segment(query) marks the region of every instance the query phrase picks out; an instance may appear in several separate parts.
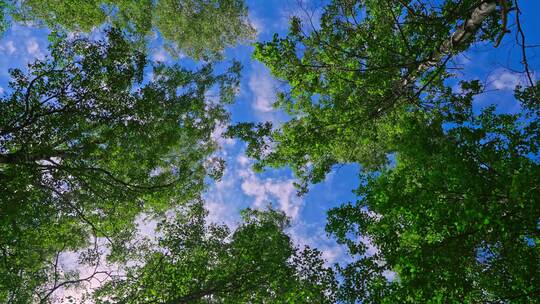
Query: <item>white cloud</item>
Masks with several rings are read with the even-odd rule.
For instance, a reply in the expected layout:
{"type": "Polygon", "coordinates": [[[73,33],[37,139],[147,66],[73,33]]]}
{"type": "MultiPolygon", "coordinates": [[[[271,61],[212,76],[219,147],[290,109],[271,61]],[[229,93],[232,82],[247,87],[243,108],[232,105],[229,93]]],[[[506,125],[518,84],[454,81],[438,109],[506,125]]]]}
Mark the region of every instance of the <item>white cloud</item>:
{"type": "Polygon", "coordinates": [[[236,159],[241,168],[238,170],[238,174],[242,180],[241,184],[241,188],[245,195],[255,198],[252,204],[253,208],[265,208],[267,204],[277,199],[278,208],[294,220],[298,218],[304,202],[296,195],[296,189],[294,186],[294,179],[290,179],[282,178],[278,179],[274,178],[267,178],[263,179],[257,176],[250,167],[250,163],[245,156],[241,155],[236,159]]]}
{"type": "Polygon", "coordinates": [[[513,91],[518,84],[523,84],[523,79],[521,74],[517,73],[513,73],[509,71],[502,69],[498,69],[493,74],[488,77],[488,81],[492,87],[498,90],[509,90],[513,91]]]}
{"type": "Polygon", "coordinates": [[[6,90],[2,87],[0,87],[0,95],[3,95],[5,91],[6,90]]]}
{"type": "Polygon", "coordinates": [[[366,246],[365,255],[367,257],[371,257],[377,254],[379,254],[379,249],[374,245],[372,240],[369,237],[362,235],[358,238],[358,241],[366,246]]]}
{"type": "Polygon", "coordinates": [[[229,227],[234,228],[240,219],[239,214],[240,210],[250,207],[256,209],[265,209],[269,204],[273,204],[275,208],[281,210],[294,220],[298,219],[303,205],[303,200],[296,195],[296,190],[293,184],[294,179],[290,178],[265,178],[260,176],[251,169],[252,161],[243,154],[230,153],[235,146],[228,145],[225,149],[224,155],[227,165],[224,174],[221,180],[212,185],[209,190],[204,196],[209,214],[208,218],[209,222],[220,223],[226,223],[229,227]]]}
{"type": "MultiPolygon", "coordinates": [[[[318,249],[322,251],[322,257],[327,264],[330,265],[337,263],[343,262],[345,257],[347,256],[347,251],[345,247],[343,246],[335,245],[337,246],[325,246],[318,249]]],[[[318,247],[315,243],[313,247],[318,247]]]]}
{"type": "Polygon", "coordinates": [[[320,250],[327,266],[337,263],[343,264],[351,261],[345,246],[337,244],[333,239],[329,238],[324,230],[324,224],[318,221],[314,222],[306,222],[301,213],[304,206],[304,201],[296,195],[296,190],[293,185],[294,179],[281,173],[275,177],[268,177],[255,173],[251,167],[254,162],[241,152],[237,152],[237,145],[225,146],[225,158],[228,164],[225,170],[222,180],[212,185],[204,197],[207,210],[209,211],[208,222],[217,223],[223,223],[233,229],[237,226],[240,220],[239,211],[247,207],[265,209],[268,203],[273,203],[276,209],[283,210],[292,220],[292,226],[286,230],[297,247],[309,246],[320,250]]]}
{"type": "Polygon", "coordinates": [[[275,100],[276,85],[276,81],[272,78],[266,69],[262,68],[255,68],[250,77],[248,85],[253,95],[253,101],[251,107],[259,114],[264,114],[274,111],[272,105],[275,100]]]}
{"type": "Polygon", "coordinates": [[[70,298],[76,302],[81,302],[85,292],[91,292],[102,285],[110,279],[109,275],[99,272],[107,272],[113,275],[124,273],[119,265],[107,261],[106,257],[111,251],[106,247],[107,241],[103,238],[98,238],[96,243],[97,247],[89,246],[88,250],[97,249],[98,259],[98,265],[92,266],[80,262],[81,254],[86,250],[72,251],[64,251],[59,255],[58,264],[58,270],[61,278],[60,283],[68,278],[62,277],[69,273],[78,273],[79,278],[89,278],[80,283],[80,285],[74,284],[70,284],[60,287],[51,296],[52,303],[61,303],[70,298]]]}
{"type": "Polygon", "coordinates": [[[219,181],[211,185],[209,191],[204,195],[205,205],[209,213],[208,222],[225,224],[233,230],[240,222],[240,210],[250,207],[256,209],[265,209],[270,203],[277,209],[282,211],[292,219],[293,226],[287,230],[296,245],[301,247],[307,245],[320,249],[328,265],[342,261],[347,251],[325,235],[324,228],[319,222],[308,227],[303,221],[301,214],[304,204],[303,200],[296,195],[296,189],[293,184],[293,177],[280,175],[270,177],[262,176],[252,170],[253,160],[249,159],[243,152],[238,152],[238,145],[233,145],[224,145],[224,157],[227,163],[223,178],[219,181]]]}
{"type": "Polygon", "coordinates": [[[233,201],[226,201],[222,195],[218,195],[205,198],[205,206],[209,213],[208,214],[207,219],[208,223],[226,224],[229,228],[233,228],[236,226],[239,219],[239,210],[233,201]]]}
{"type": "Polygon", "coordinates": [[[240,218],[239,213],[241,209],[248,207],[247,203],[242,197],[242,193],[239,188],[240,179],[237,173],[237,169],[235,166],[235,159],[230,156],[230,150],[234,148],[234,146],[225,144],[223,150],[220,152],[222,157],[226,160],[227,164],[222,178],[211,185],[208,191],[204,194],[205,206],[209,213],[207,219],[209,223],[226,224],[230,229],[235,228],[240,218]]]}
{"type": "Polygon", "coordinates": [[[41,49],[39,44],[35,38],[31,38],[27,40],[26,41],[26,49],[27,53],[35,58],[39,58],[43,57],[43,53],[41,49]]]}
{"type": "Polygon", "coordinates": [[[226,131],[228,127],[226,124],[222,123],[218,123],[214,129],[211,134],[212,139],[222,148],[227,146],[231,146],[235,145],[236,141],[234,138],[225,138],[223,135],[226,131]]]}
{"type": "Polygon", "coordinates": [[[16,48],[13,40],[9,40],[7,41],[1,45],[0,46],[0,52],[5,54],[10,55],[14,54],[17,50],[17,48],[16,48]]]}
{"type": "Polygon", "coordinates": [[[346,246],[338,244],[335,240],[328,238],[323,226],[318,223],[306,223],[305,221],[299,220],[288,230],[295,244],[301,248],[305,246],[308,246],[312,248],[316,248],[321,251],[323,260],[324,259],[326,266],[330,266],[336,263],[343,264],[352,261],[348,254],[346,246]]]}
{"type": "Polygon", "coordinates": [[[384,270],[382,274],[389,282],[392,282],[398,279],[397,274],[396,272],[388,270],[384,270]]]}
{"type": "Polygon", "coordinates": [[[279,109],[275,109],[273,105],[276,100],[276,94],[278,91],[279,82],[271,75],[268,69],[259,63],[254,63],[249,77],[248,86],[252,96],[251,107],[256,117],[260,121],[268,121],[272,122],[274,126],[278,126],[288,119],[283,111],[279,109]]]}
{"type": "Polygon", "coordinates": [[[251,9],[249,16],[249,20],[251,24],[254,28],[256,30],[256,34],[257,36],[266,31],[267,27],[268,28],[264,23],[262,19],[255,15],[251,9]]]}
{"type": "Polygon", "coordinates": [[[250,160],[249,159],[246,155],[242,154],[239,154],[236,159],[238,163],[239,164],[243,167],[245,167],[249,165],[250,164],[250,160]]]}
{"type": "Polygon", "coordinates": [[[168,61],[169,57],[167,52],[162,48],[161,48],[154,50],[152,54],[152,60],[158,62],[164,62],[168,61]]]}

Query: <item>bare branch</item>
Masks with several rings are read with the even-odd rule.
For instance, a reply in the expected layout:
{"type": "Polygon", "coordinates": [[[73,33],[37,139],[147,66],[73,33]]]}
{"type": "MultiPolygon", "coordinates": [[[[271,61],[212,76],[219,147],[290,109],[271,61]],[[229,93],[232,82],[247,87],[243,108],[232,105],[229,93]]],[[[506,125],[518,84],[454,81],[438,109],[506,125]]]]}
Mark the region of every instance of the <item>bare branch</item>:
{"type": "MultiPolygon", "coordinates": [[[[521,48],[522,62],[530,87],[534,87],[535,85],[531,71],[528,62],[527,57],[525,35],[521,23],[520,19],[521,11],[518,5],[518,1],[514,0],[514,4],[516,8],[516,14],[517,36],[517,41],[521,48]]],[[[538,99],[538,96],[536,96],[536,90],[532,90],[535,95],[535,98],[538,99]]]]}

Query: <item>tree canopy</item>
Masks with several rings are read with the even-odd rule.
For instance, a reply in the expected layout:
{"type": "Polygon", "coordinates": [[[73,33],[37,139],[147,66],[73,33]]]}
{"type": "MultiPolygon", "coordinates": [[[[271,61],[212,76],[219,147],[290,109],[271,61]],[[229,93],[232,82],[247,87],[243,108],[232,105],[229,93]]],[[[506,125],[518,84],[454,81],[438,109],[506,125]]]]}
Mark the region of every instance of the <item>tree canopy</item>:
{"type": "Polygon", "coordinates": [[[82,293],[93,303],[538,303],[540,296],[540,85],[529,65],[518,0],[330,0],[322,2],[320,20],[291,18],[288,33],[255,45],[254,56],[284,83],[273,106],[289,114],[283,124],[241,122],[229,128],[225,136],[242,138],[247,144],[246,154],[256,160],[255,169],[289,167],[297,177],[299,195],[308,192],[312,184],[323,181],[337,164],[360,164],[356,198],[328,211],[326,231],[347,249],[350,259],[328,267],[319,250],[295,245],[288,234],[289,218],[280,211],[245,209],[236,228],[209,222],[203,194],[209,181],[221,179],[226,163],[217,156],[216,130],[229,123],[228,107],[239,92],[241,65],[234,61],[226,68],[214,67],[226,47],[253,37],[246,6],[242,0],[93,0],[89,1],[29,0],[18,1],[0,0],[0,30],[5,30],[11,22],[27,22],[51,28],[49,55],[30,63],[26,69],[9,69],[10,84],[0,99],[0,303],[50,303],[58,291],[102,274],[107,279],[94,289],[82,293]],[[517,83],[509,100],[518,109],[514,114],[497,107],[495,101],[480,109],[476,101],[488,88],[474,76],[464,80],[454,71],[456,58],[478,44],[497,48],[510,32],[515,34],[525,81],[517,83]],[[206,62],[189,63],[192,67],[151,62],[146,48],[155,30],[173,55],[183,54],[206,62]],[[95,269],[87,278],[78,271],[64,271],[58,262],[67,251],[76,253],[80,264],[95,269]],[[145,214],[158,224],[152,238],[142,238],[136,221],[145,214]],[[71,33],[98,29],[104,33],[97,40],[71,33]],[[102,262],[119,267],[120,271],[98,270],[102,262]]]}
{"type": "Polygon", "coordinates": [[[327,230],[348,246],[350,253],[364,257],[341,269],[346,281],[342,296],[349,301],[360,300],[365,303],[445,302],[460,303],[495,302],[532,303],[538,298],[540,262],[538,219],[540,215],[537,182],[540,177],[540,163],[530,155],[537,155],[539,146],[538,110],[523,110],[524,115],[494,114],[495,107],[488,108],[478,115],[471,114],[470,104],[473,94],[469,92],[462,100],[453,99],[452,107],[463,101],[469,105],[464,112],[412,113],[403,114],[393,127],[387,129],[388,141],[396,152],[395,164],[373,173],[363,175],[364,182],[357,191],[359,199],[356,203],[348,203],[330,211],[327,230]],[[357,239],[358,234],[367,238],[380,250],[373,256],[366,257],[366,245],[357,239]],[[383,279],[384,270],[396,272],[397,279],[390,282],[383,279]],[[444,129],[442,122],[452,123],[453,127],[444,129]]]}
{"type": "Polygon", "coordinates": [[[218,58],[226,47],[253,38],[255,32],[247,17],[247,8],[242,0],[161,0],[157,1],[147,0],[129,0],[113,1],[109,0],[73,1],[51,0],[26,0],[22,1],[9,1],[1,2],[0,8],[5,7],[4,14],[11,14],[14,20],[42,24],[58,30],[77,31],[88,32],[104,24],[108,24],[133,34],[133,38],[140,42],[146,37],[153,35],[152,30],[156,30],[165,39],[172,54],[176,56],[183,54],[198,59],[207,59],[218,58]]]}
{"type": "Polygon", "coordinates": [[[0,252],[2,263],[0,267],[0,300],[19,303],[28,302],[42,284],[54,278],[49,262],[58,252],[83,248],[91,245],[92,237],[105,238],[113,245],[111,258],[132,238],[134,230],[133,218],[141,212],[162,213],[173,206],[199,197],[207,176],[220,177],[221,161],[209,161],[216,147],[211,135],[217,124],[225,122],[229,117],[222,106],[232,101],[238,82],[239,64],[234,64],[224,74],[216,75],[208,65],[193,71],[174,66],[154,65],[150,67],[153,75],[151,80],[144,80],[146,60],[144,55],[134,50],[117,30],[109,30],[105,40],[95,41],[57,37],[50,48],[50,57],[30,63],[28,73],[14,68],[11,72],[10,92],[0,99],[0,178],[2,189],[0,200],[0,252]],[[210,103],[205,95],[211,89],[219,88],[221,99],[210,103]]]}
{"type": "MultiPolygon", "coordinates": [[[[324,7],[318,28],[315,21],[292,18],[287,36],[274,35],[274,40],[256,44],[255,57],[267,65],[275,76],[287,82],[290,87],[279,94],[274,107],[287,111],[291,119],[274,129],[271,124],[240,123],[229,130],[229,136],[239,136],[248,142],[248,154],[259,161],[254,168],[290,166],[300,179],[299,192],[306,192],[310,183],[321,182],[335,164],[358,163],[361,167],[357,203],[347,203],[330,211],[326,230],[348,247],[355,261],[338,269],[344,279],[338,296],[346,303],[458,303],[497,302],[528,303],[537,301],[540,258],[538,227],[540,217],[537,183],[539,179],[538,148],[538,84],[533,82],[524,56],[525,76],[529,81],[527,88],[516,86],[515,99],[521,106],[520,114],[497,114],[495,107],[473,112],[473,99],[484,91],[480,81],[463,82],[457,91],[455,84],[460,81],[452,72],[452,59],[472,45],[482,43],[498,45],[506,32],[508,15],[514,10],[519,22],[518,1],[372,1],[336,1],[324,7]],[[376,248],[376,255],[368,255],[368,246],[376,248]],[[389,273],[396,274],[393,280],[387,278],[389,273]]],[[[523,33],[521,27],[515,26],[519,35],[523,33]]]]}
{"type": "Polygon", "coordinates": [[[283,213],[271,210],[261,211],[247,209],[242,212],[243,223],[233,232],[226,226],[205,223],[205,213],[202,204],[198,203],[175,217],[173,221],[167,221],[160,224],[163,235],[159,240],[159,246],[150,250],[140,249],[132,251],[142,262],[140,266],[128,268],[126,276],[108,282],[94,294],[98,303],[269,303],[334,303],[335,289],[336,284],[332,270],[324,266],[320,254],[316,249],[306,248],[302,250],[293,246],[291,240],[283,231],[288,225],[288,220],[283,213]]]}
{"type": "MultiPolygon", "coordinates": [[[[298,17],[292,18],[289,34],[285,37],[274,36],[273,41],[257,43],[254,56],[268,66],[275,76],[290,83],[290,90],[280,93],[276,105],[289,113],[293,118],[271,135],[277,144],[274,153],[267,154],[255,149],[250,151],[251,156],[262,161],[260,166],[281,166],[287,164],[306,182],[320,182],[333,164],[347,162],[359,162],[365,167],[375,168],[385,164],[387,151],[377,139],[378,133],[377,129],[378,122],[399,111],[413,109],[418,110],[431,108],[444,81],[450,75],[446,70],[446,65],[452,57],[464,50],[473,43],[495,40],[500,27],[497,23],[501,15],[495,8],[495,1],[443,1],[440,5],[432,6],[422,1],[369,1],[333,1],[325,7],[320,22],[320,30],[303,24],[298,17]]],[[[238,135],[248,135],[249,125],[238,125],[238,135]]],[[[268,134],[268,126],[260,126],[258,136],[268,134]]]]}

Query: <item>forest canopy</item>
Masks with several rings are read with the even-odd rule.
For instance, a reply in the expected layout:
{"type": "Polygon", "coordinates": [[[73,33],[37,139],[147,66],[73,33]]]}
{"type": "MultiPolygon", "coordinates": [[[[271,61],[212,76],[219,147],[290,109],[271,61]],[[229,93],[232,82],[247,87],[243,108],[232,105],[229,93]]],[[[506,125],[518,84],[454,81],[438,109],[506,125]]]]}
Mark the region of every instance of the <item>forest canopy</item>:
{"type": "Polygon", "coordinates": [[[287,112],[291,119],[275,129],[269,124],[240,123],[230,130],[229,135],[241,137],[248,142],[248,154],[258,160],[257,168],[290,166],[300,179],[299,190],[306,193],[310,183],[320,183],[336,164],[353,163],[361,164],[358,201],[346,203],[329,211],[327,230],[346,246],[356,261],[337,268],[343,280],[339,299],[348,303],[421,303],[534,302],[538,297],[540,254],[538,247],[540,209],[537,183],[540,172],[538,160],[538,118],[540,83],[534,82],[524,51],[522,56],[525,84],[515,86],[515,99],[521,110],[515,114],[500,114],[494,105],[480,111],[473,109],[474,99],[486,90],[478,80],[464,81],[451,72],[452,59],[475,44],[488,43],[498,45],[508,30],[507,21],[512,10],[516,16],[517,43],[525,50],[518,1],[440,1],[436,4],[426,1],[336,1],[324,7],[318,28],[297,18],[291,18],[289,33],[283,37],[275,35],[271,41],[257,43],[254,56],[267,65],[275,76],[287,82],[291,87],[279,94],[275,106],[287,112]],[[365,238],[378,249],[377,255],[367,256],[365,238]],[[395,271],[397,279],[389,282],[383,274],[388,271],[395,271]]]}
{"type": "Polygon", "coordinates": [[[123,0],[119,1],[77,0],[70,1],[56,0],[27,0],[21,1],[1,0],[0,7],[4,13],[2,19],[6,25],[7,15],[11,16],[13,21],[35,23],[57,29],[78,32],[89,32],[105,24],[111,24],[116,28],[129,32],[134,40],[140,42],[150,36],[154,35],[153,30],[157,31],[166,42],[166,46],[176,56],[185,54],[196,59],[210,59],[220,57],[225,47],[247,41],[253,37],[255,32],[247,17],[247,8],[242,0],[161,0],[157,1],[149,0],[123,0]]]}
{"type": "MultiPolygon", "coordinates": [[[[287,16],[288,27],[285,33],[269,25],[252,47],[233,52],[224,51],[258,37],[248,17],[248,3],[240,0],[78,1],[0,1],[1,30],[6,34],[15,26],[47,29],[48,51],[21,66],[6,67],[0,81],[0,111],[0,303],[59,303],[63,301],[95,303],[537,303],[540,296],[540,116],[540,82],[536,81],[534,51],[537,47],[525,34],[521,0],[331,0],[309,5],[301,1],[295,5],[304,15],[287,16]],[[313,235],[317,230],[272,201],[263,209],[262,199],[286,197],[290,192],[282,175],[260,182],[258,178],[275,169],[292,172],[298,196],[313,213],[326,212],[325,233],[342,248],[327,253],[300,239],[294,225],[305,224],[313,235]],[[459,63],[479,47],[487,54],[506,49],[516,81],[504,84],[513,94],[501,92],[459,63]],[[270,116],[236,116],[248,89],[263,89],[250,60],[248,85],[240,61],[250,56],[266,67],[280,85],[275,95],[265,94],[266,110],[282,114],[282,121],[270,116]],[[352,199],[329,202],[310,194],[348,164],[358,167],[352,199]],[[256,202],[239,212],[235,225],[227,225],[209,215],[230,212],[230,202],[212,200],[237,178],[249,177],[259,184],[244,182],[235,190],[256,197],[256,202]],[[153,61],[148,48],[157,34],[171,61],[153,61]],[[228,140],[241,147],[235,160],[244,164],[240,173],[223,143],[228,140]],[[77,270],[64,267],[66,256],[76,256],[77,270]]],[[[329,193],[344,187],[326,188],[329,193]]]]}

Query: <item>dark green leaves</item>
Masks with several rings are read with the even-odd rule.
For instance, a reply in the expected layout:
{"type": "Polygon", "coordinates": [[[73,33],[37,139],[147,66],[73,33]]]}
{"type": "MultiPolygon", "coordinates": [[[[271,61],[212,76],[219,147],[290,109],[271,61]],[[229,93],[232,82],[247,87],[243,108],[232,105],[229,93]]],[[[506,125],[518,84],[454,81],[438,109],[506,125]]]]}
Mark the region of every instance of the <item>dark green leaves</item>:
{"type": "Polygon", "coordinates": [[[450,72],[451,59],[475,43],[492,42],[502,34],[500,20],[508,18],[510,1],[411,1],[390,0],[386,1],[331,1],[325,6],[317,30],[293,18],[287,37],[275,35],[271,41],[257,44],[255,58],[267,65],[275,76],[288,82],[291,88],[281,94],[277,104],[291,116],[289,121],[269,132],[262,127],[239,125],[234,130],[249,142],[248,151],[258,162],[258,168],[290,166],[301,181],[301,193],[308,184],[322,181],[334,164],[357,163],[362,166],[358,200],[330,211],[327,230],[348,247],[357,260],[338,270],[344,278],[339,297],[347,303],[446,303],[509,302],[526,303],[536,300],[539,273],[538,224],[540,217],[538,190],[538,87],[517,87],[515,94],[523,111],[518,114],[498,114],[494,105],[475,113],[473,107],[474,98],[484,90],[479,81],[461,82],[459,92],[449,84],[459,82],[450,72]],[[261,146],[272,147],[266,154],[260,154],[261,146]],[[391,273],[396,275],[395,280],[387,280],[391,273]]]}
{"type": "Polygon", "coordinates": [[[288,225],[288,220],[283,213],[271,210],[259,211],[248,209],[242,212],[243,223],[232,233],[227,227],[205,223],[205,214],[200,201],[184,212],[180,212],[173,221],[162,222],[161,229],[163,236],[159,242],[159,248],[148,251],[143,248],[135,252],[144,262],[143,266],[129,267],[126,278],[120,277],[104,286],[96,293],[97,303],[136,303],[147,302],[170,303],[334,303],[334,288],[336,283],[332,271],[324,266],[318,251],[308,248],[303,250],[293,247],[290,239],[283,231],[288,225]]]}
{"type": "MultiPolygon", "coordinates": [[[[1,257],[4,262],[0,268],[0,299],[11,298],[23,302],[32,297],[36,288],[51,280],[57,269],[48,263],[61,251],[80,249],[91,244],[91,236],[105,239],[113,247],[111,258],[123,260],[122,247],[133,238],[135,216],[142,212],[157,214],[198,197],[203,189],[207,172],[207,161],[216,147],[211,135],[217,124],[225,122],[228,118],[222,102],[230,102],[238,80],[239,65],[234,64],[230,71],[216,76],[209,64],[194,71],[175,66],[150,66],[154,79],[144,80],[145,56],[135,50],[118,30],[109,30],[105,41],[92,42],[84,39],[68,40],[63,37],[53,39],[50,57],[31,63],[28,73],[13,69],[10,93],[0,100],[0,178],[2,189],[0,200],[1,257]],[[205,94],[214,87],[223,95],[220,101],[209,103],[205,94]]],[[[53,285],[62,282],[57,276],[53,285]]]]}
{"type": "Polygon", "coordinates": [[[537,261],[540,257],[537,245],[540,210],[537,206],[538,192],[535,185],[539,178],[540,168],[535,160],[530,158],[539,144],[528,139],[538,137],[538,129],[516,115],[494,114],[493,109],[488,109],[478,116],[470,114],[465,122],[457,122],[441,117],[443,121],[455,125],[449,129],[443,130],[439,119],[428,119],[411,115],[400,123],[401,130],[389,138],[395,152],[396,165],[368,178],[366,185],[357,190],[360,198],[356,205],[348,204],[331,211],[327,229],[337,237],[339,241],[348,245],[351,253],[365,254],[365,247],[354,238],[359,234],[368,237],[379,250],[376,263],[369,267],[370,258],[360,258],[358,262],[365,270],[353,271],[354,263],[341,271],[347,278],[345,288],[363,288],[361,296],[345,290],[349,301],[360,299],[365,302],[379,303],[381,299],[371,296],[384,294],[384,300],[394,302],[455,302],[508,301],[527,302],[533,300],[539,270],[537,261]],[[398,280],[369,288],[375,278],[366,274],[372,272],[381,275],[384,270],[396,271],[398,280]]]}

